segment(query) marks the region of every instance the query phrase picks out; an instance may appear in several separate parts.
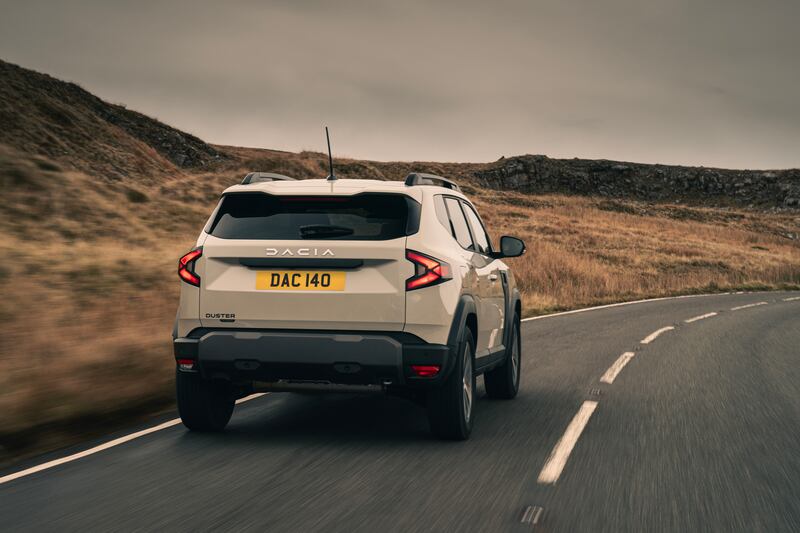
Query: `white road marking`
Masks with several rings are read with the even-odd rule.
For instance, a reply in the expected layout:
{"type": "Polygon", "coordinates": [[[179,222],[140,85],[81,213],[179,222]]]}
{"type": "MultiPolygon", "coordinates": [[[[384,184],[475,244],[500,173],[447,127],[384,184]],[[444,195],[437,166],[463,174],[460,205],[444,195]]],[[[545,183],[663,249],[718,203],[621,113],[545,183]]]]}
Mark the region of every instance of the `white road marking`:
{"type": "Polygon", "coordinates": [[[783,301],[789,302],[787,301],[793,301],[800,300],[800,297],[792,297],[788,298],[784,298],[783,301]]]}
{"type": "Polygon", "coordinates": [[[234,403],[237,405],[265,395],[270,393],[267,392],[265,393],[256,393],[239,399],[234,403]]]}
{"type": "MultiPolygon", "coordinates": [[[[112,440],[81,452],[44,463],[1,477],[0,478],[0,485],[38,472],[39,472],[89,456],[108,449],[131,441],[155,432],[172,427],[181,423],[180,419],[176,418],[152,427],[121,437],[112,440]]],[[[237,400],[236,404],[242,403],[262,396],[267,393],[257,393],[237,400]]]]}
{"type": "Polygon", "coordinates": [[[735,311],[754,307],[768,304],[768,302],[762,301],[763,302],[754,303],[740,306],[734,307],[729,310],[734,311],[735,311]]]}
{"type": "Polygon", "coordinates": [[[491,347],[495,347],[494,343],[496,338],[499,331],[500,330],[496,328],[491,331],[489,341],[489,346],[491,347]]]}
{"type": "Polygon", "coordinates": [[[663,333],[676,329],[672,326],[667,326],[660,329],[652,333],[639,342],[642,344],[648,344],[650,343],[663,333]]]}
{"type": "Polygon", "coordinates": [[[552,451],[540,473],[537,481],[542,484],[552,484],[557,481],[577,441],[599,403],[595,401],[584,401],[584,402],[575,416],[570,423],[565,432],[552,451]]]}
{"type": "Polygon", "coordinates": [[[530,317],[520,320],[523,322],[536,320],[591,311],[618,307],[644,303],[668,300],[679,299],[693,298],[731,294],[732,293],[710,293],[712,294],[690,295],[685,295],[669,297],[663,297],[637,300],[603,305],[560,312],[530,317]]]}
{"type": "Polygon", "coordinates": [[[708,318],[715,316],[719,313],[716,312],[711,312],[706,314],[700,315],[683,321],[686,323],[690,323],[708,318]]]}
{"type": "Polygon", "coordinates": [[[619,357],[605,373],[600,380],[603,383],[612,384],[614,380],[626,364],[635,356],[635,352],[625,352],[619,357]]]}
{"type": "Polygon", "coordinates": [[[529,524],[533,526],[537,525],[543,511],[543,508],[538,506],[529,506],[525,509],[521,519],[521,523],[525,524],[529,524]]]}
{"type": "Polygon", "coordinates": [[[632,305],[651,302],[680,299],[695,298],[739,294],[746,294],[740,291],[736,293],[730,292],[686,295],[667,297],[652,298],[604,305],[584,308],[530,317],[522,319],[521,322],[531,321],[591,311],[617,307],[632,305]]]}

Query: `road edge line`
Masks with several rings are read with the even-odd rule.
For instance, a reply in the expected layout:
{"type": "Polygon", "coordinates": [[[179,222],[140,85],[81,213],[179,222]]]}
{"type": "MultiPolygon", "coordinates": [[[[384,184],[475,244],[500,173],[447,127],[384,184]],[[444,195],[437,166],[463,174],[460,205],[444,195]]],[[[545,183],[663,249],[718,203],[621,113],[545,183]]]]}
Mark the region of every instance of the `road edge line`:
{"type": "MultiPolygon", "coordinates": [[[[652,302],[681,299],[707,297],[714,296],[750,294],[768,294],[772,291],[758,291],[749,293],[740,291],[734,292],[709,293],[660,297],[608,304],[553,313],[535,316],[522,319],[521,322],[531,321],[591,311],[631,305],[652,302]]],[[[797,292],[795,291],[773,291],[776,292],[797,292]]]]}
{"type": "MultiPolygon", "coordinates": [[[[24,477],[92,455],[134,440],[147,435],[172,427],[181,423],[180,418],[176,418],[157,425],[126,435],[111,440],[83,451],[79,452],[43,463],[0,477],[0,485],[24,477]]],[[[237,405],[264,395],[267,393],[257,393],[235,401],[237,405]]]]}

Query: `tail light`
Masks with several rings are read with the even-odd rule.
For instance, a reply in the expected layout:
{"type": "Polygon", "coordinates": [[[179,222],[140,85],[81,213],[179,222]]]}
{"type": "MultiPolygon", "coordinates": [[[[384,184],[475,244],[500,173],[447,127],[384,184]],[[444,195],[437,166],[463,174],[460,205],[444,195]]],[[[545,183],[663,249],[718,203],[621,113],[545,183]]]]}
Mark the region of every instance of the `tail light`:
{"type": "Polygon", "coordinates": [[[190,371],[195,370],[195,365],[196,361],[192,359],[177,359],[177,363],[180,370],[185,371],[190,371]]]}
{"type": "Polygon", "coordinates": [[[406,280],[406,290],[409,291],[438,284],[448,280],[452,279],[452,275],[450,265],[444,262],[424,254],[411,250],[406,250],[406,258],[415,265],[415,275],[406,280]]]}
{"type": "Polygon", "coordinates": [[[179,277],[184,281],[194,286],[200,287],[200,278],[194,271],[196,260],[202,256],[202,247],[194,249],[183,256],[179,259],[178,272],[179,277]]]}
{"type": "Polygon", "coordinates": [[[420,377],[433,377],[439,374],[440,369],[440,365],[410,365],[415,374],[420,377]]]}

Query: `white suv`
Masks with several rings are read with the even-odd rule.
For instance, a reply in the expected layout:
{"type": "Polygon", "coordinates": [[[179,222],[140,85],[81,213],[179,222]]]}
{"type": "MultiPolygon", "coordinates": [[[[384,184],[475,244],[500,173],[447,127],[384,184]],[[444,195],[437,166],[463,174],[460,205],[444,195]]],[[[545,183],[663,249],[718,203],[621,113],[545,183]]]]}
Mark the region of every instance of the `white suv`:
{"type": "Polygon", "coordinates": [[[443,438],[466,439],[472,430],[476,376],[483,373],[489,397],[513,399],[519,389],[521,354],[520,325],[521,301],[512,273],[501,258],[519,256],[526,250],[522,240],[504,236],[495,251],[475,209],[453,181],[427,174],[410,174],[404,182],[368,180],[296,180],[275,174],[250,173],[241,184],[227,189],[198,239],[195,248],[180,259],[181,297],[173,334],[178,408],[184,424],[191,430],[222,430],[229,421],[236,398],[258,391],[301,391],[384,392],[402,395],[427,404],[432,432],[443,438]]]}

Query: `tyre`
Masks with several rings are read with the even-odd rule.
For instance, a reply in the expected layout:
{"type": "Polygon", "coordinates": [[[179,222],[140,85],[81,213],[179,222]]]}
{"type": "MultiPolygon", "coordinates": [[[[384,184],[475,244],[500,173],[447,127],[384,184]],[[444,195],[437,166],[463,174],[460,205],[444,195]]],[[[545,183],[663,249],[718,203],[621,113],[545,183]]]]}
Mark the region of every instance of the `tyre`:
{"type": "Polygon", "coordinates": [[[484,381],[487,394],[490,398],[499,399],[513,399],[517,394],[519,389],[521,370],[521,350],[520,327],[519,317],[515,316],[513,323],[509,348],[505,362],[484,374],[484,381]]]}
{"type": "Polygon", "coordinates": [[[183,372],[176,369],[176,393],[178,409],[183,424],[189,429],[195,431],[220,431],[224,429],[231,417],[235,403],[235,399],[231,388],[227,383],[205,380],[197,373],[183,372]]]}
{"type": "Polygon", "coordinates": [[[428,413],[431,430],[438,437],[450,440],[466,440],[471,433],[473,422],[475,391],[474,360],[474,342],[472,333],[465,328],[454,363],[454,367],[445,381],[437,388],[430,391],[428,395],[428,413]]]}

